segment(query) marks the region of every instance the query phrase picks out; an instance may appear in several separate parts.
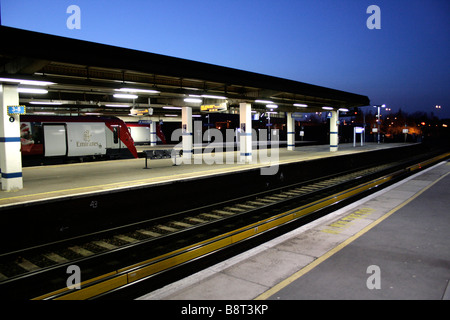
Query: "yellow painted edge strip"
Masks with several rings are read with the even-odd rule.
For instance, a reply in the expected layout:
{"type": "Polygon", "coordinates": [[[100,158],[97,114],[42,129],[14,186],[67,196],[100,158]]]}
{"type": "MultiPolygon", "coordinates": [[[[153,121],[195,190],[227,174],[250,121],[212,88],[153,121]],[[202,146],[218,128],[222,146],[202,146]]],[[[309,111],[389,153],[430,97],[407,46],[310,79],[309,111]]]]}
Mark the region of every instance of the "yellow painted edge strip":
{"type": "Polygon", "coordinates": [[[402,208],[414,200],[434,185],[445,177],[450,174],[450,171],[419,192],[415,195],[393,209],[361,230],[357,233],[340,244],[336,247],[329,251],[312,262],[303,268],[286,279],[280,282],[270,289],[261,294],[254,299],[256,300],[265,300],[281,290],[307,273],[354,241],[380,223],[386,219],[394,213],[402,208]]]}

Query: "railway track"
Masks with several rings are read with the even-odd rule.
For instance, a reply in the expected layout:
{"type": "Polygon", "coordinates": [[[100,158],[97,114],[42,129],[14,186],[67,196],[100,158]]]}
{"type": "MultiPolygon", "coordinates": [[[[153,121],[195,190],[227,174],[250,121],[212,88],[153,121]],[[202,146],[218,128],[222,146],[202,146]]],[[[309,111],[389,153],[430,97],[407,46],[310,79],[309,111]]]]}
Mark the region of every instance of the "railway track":
{"type": "Polygon", "coordinates": [[[201,208],[173,214],[165,217],[89,235],[0,255],[0,294],[10,298],[65,299],[87,299],[150,277],[163,271],[255,236],[345,200],[404,175],[441,160],[450,155],[444,154],[415,164],[407,163],[385,164],[299,184],[287,186],[273,190],[201,208]],[[81,283],[81,289],[71,290],[67,288],[67,266],[76,265],[82,270],[81,279],[89,279],[81,283]]]}

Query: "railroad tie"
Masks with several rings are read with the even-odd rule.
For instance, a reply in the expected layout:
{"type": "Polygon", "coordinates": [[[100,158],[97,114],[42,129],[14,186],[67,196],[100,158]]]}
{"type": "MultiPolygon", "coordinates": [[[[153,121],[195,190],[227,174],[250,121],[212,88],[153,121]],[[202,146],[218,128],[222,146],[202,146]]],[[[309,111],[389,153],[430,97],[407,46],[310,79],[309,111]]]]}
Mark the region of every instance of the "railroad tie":
{"type": "Polygon", "coordinates": [[[254,209],[257,207],[255,206],[244,204],[236,204],[236,206],[238,206],[242,208],[249,209],[254,209]]]}
{"type": "Polygon", "coordinates": [[[102,240],[98,241],[93,241],[92,243],[100,247],[110,250],[117,248],[117,246],[113,244],[108,243],[104,241],[100,241],[102,240]]]}
{"type": "Polygon", "coordinates": [[[203,223],[207,222],[206,220],[194,217],[188,217],[187,219],[191,221],[199,223],[203,223]]]}
{"type": "Polygon", "coordinates": [[[40,269],[40,267],[34,264],[28,260],[23,258],[22,258],[20,262],[17,262],[17,263],[19,266],[27,271],[34,271],[40,269]]]}
{"type": "Polygon", "coordinates": [[[170,232],[174,232],[179,230],[178,229],[171,227],[163,225],[158,225],[157,228],[170,232]]]}
{"type": "Polygon", "coordinates": [[[130,243],[138,242],[138,240],[134,238],[124,235],[115,235],[114,237],[120,240],[130,243]]]}
{"type": "Polygon", "coordinates": [[[64,263],[69,262],[69,260],[55,253],[52,252],[44,255],[47,259],[54,261],[52,262],[60,263],[64,263]]]}
{"type": "Polygon", "coordinates": [[[136,231],[147,236],[156,237],[162,236],[161,235],[161,234],[156,232],[143,229],[138,230],[136,231]]]}
{"type": "Polygon", "coordinates": [[[94,254],[94,253],[88,250],[78,246],[75,246],[67,248],[74,252],[82,256],[86,257],[94,254]]]}
{"type": "Polygon", "coordinates": [[[192,224],[189,224],[184,222],[176,221],[175,221],[171,223],[175,224],[173,225],[179,226],[185,228],[193,227],[192,226],[192,224]]]}
{"type": "Polygon", "coordinates": [[[224,215],[233,215],[236,213],[234,212],[227,211],[221,210],[214,210],[211,212],[224,215]]]}
{"type": "Polygon", "coordinates": [[[220,216],[216,215],[207,213],[203,213],[202,216],[209,217],[209,218],[218,219],[223,218],[220,216]]]}

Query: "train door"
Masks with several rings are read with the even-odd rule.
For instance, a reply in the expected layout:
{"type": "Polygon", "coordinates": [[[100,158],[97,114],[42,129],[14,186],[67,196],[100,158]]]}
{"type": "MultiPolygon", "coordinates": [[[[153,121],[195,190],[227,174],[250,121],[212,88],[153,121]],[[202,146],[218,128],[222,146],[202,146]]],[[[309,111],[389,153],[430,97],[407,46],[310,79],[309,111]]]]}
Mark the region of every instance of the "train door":
{"type": "Polygon", "coordinates": [[[67,153],[67,132],[65,124],[48,124],[43,123],[44,143],[44,154],[46,157],[59,156],[65,156],[67,153]]]}

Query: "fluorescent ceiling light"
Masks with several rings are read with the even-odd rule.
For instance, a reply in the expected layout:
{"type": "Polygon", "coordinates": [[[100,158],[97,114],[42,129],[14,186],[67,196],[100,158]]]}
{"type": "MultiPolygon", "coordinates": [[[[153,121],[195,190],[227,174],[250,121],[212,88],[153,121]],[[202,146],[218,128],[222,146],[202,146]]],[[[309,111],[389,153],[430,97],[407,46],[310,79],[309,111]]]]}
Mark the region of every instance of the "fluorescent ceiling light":
{"type": "Polygon", "coordinates": [[[21,93],[28,93],[43,94],[47,94],[48,92],[47,90],[43,89],[26,88],[18,88],[18,92],[21,93]]]}
{"type": "Polygon", "coordinates": [[[271,104],[275,103],[273,101],[265,100],[255,100],[255,103],[271,104]]]}
{"type": "Polygon", "coordinates": [[[163,116],[168,117],[179,117],[179,115],[173,114],[166,114],[163,116]]]}
{"type": "Polygon", "coordinates": [[[40,101],[31,101],[28,103],[35,105],[61,105],[64,103],[60,102],[56,102],[40,101]]]}
{"type": "Polygon", "coordinates": [[[32,112],[32,114],[39,115],[53,115],[57,113],[53,112],[32,112]]]}
{"type": "Polygon", "coordinates": [[[169,106],[164,106],[161,108],[166,109],[181,110],[182,108],[181,107],[169,106]]]}
{"type": "Polygon", "coordinates": [[[129,105],[117,104],[107,104],[103,106],[108,107],[112,107],[123,108],[127,108],[131,107],[129,105]]]}
{"type": "Polygon", "coordinates": [[[267,104],[266,107],[269,108],[274,109],[278,108],[278,105],[274,104],[267,104]]]}
{"type": "Polygon", "coordinates": [[[45,86],[52,85],[56,83],[46,81],[28,80],[23,79],[5,78],[0,78],[0,82],[14,82],[20,84],[28,85],[45,86]]]}
{"type": "Polygon", "coordinates": [[[132,99],[137,99],[138,97],[137,95],[127,94],[114,94],[113,97],[115,98],[132,99]]]}
{"type": "Polygon", "coordinates": [[[190,103],[201,103],[202,101],[202,99],[194,98],[185,98],[184,101],[190,103]]]}
{"type": "Polygon", "coordinates": [[[348,112],[350,110],[346,108],[340,108],[339,111],[346,112],[348,112]]]}
{"type": "Polygon", "coordinates": [[[119,89],[115,89],[115,91],[125,92],[132,93],[160,93],[160,91],[154,90],[145,89],[127,88],[121,88],[119,89]]]}
{"type": "Polygon", "coordinates": [[[223,96],[209,95],[202,95],[201,97],[205,98],[216,99],[220,99],[224,100],[228,98],[223,96]]]}
{"type": "Polygon", "coordinates": [[[299,104],[297,103],[292,105],[295,105],[293,106],[305,108],[309,106],[305,104],[299,104]]]}
{"type": "Polygon", "coordinates": [[[333,110],[333,108],[331,107],[325,106],[321,108],[324,110],[333,110]]]}

